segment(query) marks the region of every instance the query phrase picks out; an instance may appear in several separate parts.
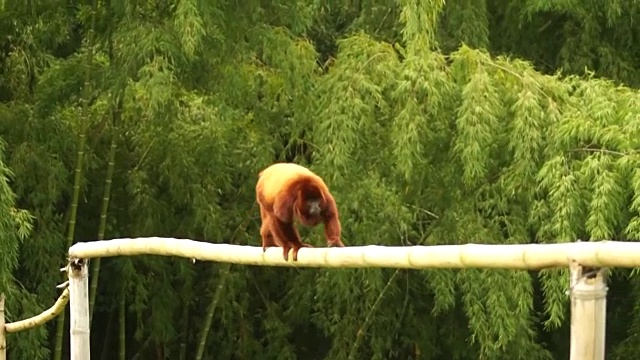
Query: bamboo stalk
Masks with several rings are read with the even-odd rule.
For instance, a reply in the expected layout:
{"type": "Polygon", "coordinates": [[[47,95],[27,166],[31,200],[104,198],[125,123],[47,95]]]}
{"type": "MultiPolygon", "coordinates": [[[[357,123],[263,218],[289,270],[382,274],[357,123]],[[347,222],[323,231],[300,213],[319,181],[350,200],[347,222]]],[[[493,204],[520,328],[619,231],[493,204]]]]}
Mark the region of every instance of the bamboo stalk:
{"type": "Polygon", "coordinates": [[[118,354],[118,360],[126,360],[126,330],[126,291],[123,291],[120,299],[118,305],[118,324],[119,328],[118,335],[119,333],[118,354]]]}
{"type": "MultiPolygon", "coordinates": [[[[107,173],[105,177],[105,184],[100,215],[100,220],[98,228],[98,240],[103,240],[106,229],[106,221],[111,190],[113,176],[115,165],[115,158],[117,146],[117,140],[119,136],[119,126],[123,105],[124,91],[121,91],[117,96],[115,104],[111,104],[112,135],[111,139],[110,150],[108,157],[107,173]]],[[[93,261],[91,270],[90,297],[89,303],[90,313],[90,320],[92,319],[98,285],[101,262],[99,257],[93,261]]],[[[110,1],[105,2],[108,22],[111,24],[108,31],[108,56],[112,70],[115,71],[113,47],[113,10],[110,1]]]]}
{"type": "MultiPolygon", "coordinates": [[[[106,222],[111,192],[112,183],[115,164],[115,158],[117,146],[118,130],[118,125],[121,109],[122,111],[122,97],[125,95],[121,95],[115,106],[115,109],[112,109],[112,120],[113,130],[111,141],[110,149],[108,157],[108,161],[107,172],[105,178],[105,185],[101,207],[99,224],[98,229],[98,240],[103,240],[106,229],[106,222]]],[[[90,297],[89,301],[90,315],[90,319],[92,318],[98,284],[100,268],[100,258],[96,258],[93,262],[91,272],[90,297]]]]}
{"type": "Polygon", "coordinates": [[[369,311],[366,316],[363,323],[359,328],[356,334],[355,339],[348,355],[348,360],[354,360],[358,358],[358,351],[364,340],[365,335],[369,328],[375,317],[374,314],[378,310],[381,303],[383,297],[396,277],[399,273],[401,269],[396,269],[396,270],[391,277],[387,282],[387,283],[376,299],[374,303],[369,311]]]}
{"type": "Polygon", "coordinates": [[[190,302],[188,298],[193,298],[193,274],[187,274],[185,281],[183,285],[183,298],[181,299],[182,303],[182,328],[180,336],[179,353],[178,360],[186,360],[188,351],[187,346],[189,339],[189,335],[191,331],[189,318],[190,312],[190,302]]]}
{"type": "MultiPolygon", "coordinates": [[[[70,214],[67,231],[67,241],[68,247],[73,244],[79,199],[80,188],[80,184],[82,180],[82,173],[86,140],[86,128],[88,123],[89,111],[89,103],[92,91],[91,84],[91,70],[93,59],[93,53],[97,4],[97,0],[91,0],[91,23],[88,32],[87,51],[85,69],[85,77],[83,86],[82,107],[82,111],[80,120],[78,148],[76,155],[76,162],[74,172],[74,179],[70,214]]],[[[55,344],[53,355],[53,360],[61,360],[63,338],[65,322],[65,314],[63,311],[57,319],[56,329],[55,344]]]]}
{"type": "Polygon", "coordinates": [[[206,341],[212,325],[214,315],[220,300],[228,278],[230,273],[230,265],[223,267],[220,273],[214,294],[209,305],[204,323],[200,333],[198,345],[195,358],[197,360],[201,360],[204,354],[204,350],[206,346],[206,341]]]}

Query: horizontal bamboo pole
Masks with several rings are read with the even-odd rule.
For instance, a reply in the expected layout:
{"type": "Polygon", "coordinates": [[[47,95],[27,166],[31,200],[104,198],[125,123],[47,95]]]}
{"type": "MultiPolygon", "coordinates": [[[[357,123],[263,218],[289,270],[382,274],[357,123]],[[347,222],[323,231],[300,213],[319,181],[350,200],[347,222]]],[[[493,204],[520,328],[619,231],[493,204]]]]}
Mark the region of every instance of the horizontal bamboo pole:
{"type": "Polygon", "coordinates": [[[177,256],[205,261],[227,262],[237,264],[267,266],[357,268],[374,267],[397,268],[485,268],[532,269],[568,267],[571,259],[585,266],[612,267],[640,267],[640,242],[620,242],[616,241],[582,242],[550,244],[512,244],[498,245],[476,244],[453,245],[415,246],[400,247],[371,245],[367,246],[349,246],[342,248],[300,248],[297,262],[292,261],[291,255],[288,262],[284,261],[281,248],[268,248],[264,254],[261,247],[224,244],[216,244],[185,239],[149,237],[147,238],[128,238],[76,243],[69,250],[69,258],[86,258],[143,255],[177,256]]]}
{"type": "Polygon", "coordinates": [[[65,289],[52,307],[35,316],[30,318],[9,323],[5,325],[6,332],[11,333],[22,331],[39,326],[54,318],[64,310],[66,305],[69,300],[69,290],[65,289]]]}

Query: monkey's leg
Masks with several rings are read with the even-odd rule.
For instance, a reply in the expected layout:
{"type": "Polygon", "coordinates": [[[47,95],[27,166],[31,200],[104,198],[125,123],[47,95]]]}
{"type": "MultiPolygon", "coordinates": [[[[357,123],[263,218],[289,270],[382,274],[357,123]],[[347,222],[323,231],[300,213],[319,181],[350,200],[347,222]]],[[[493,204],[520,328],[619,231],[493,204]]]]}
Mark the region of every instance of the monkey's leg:
{"type": "Polygon", "coordinates": [[[292,244],[293,250],[293,260],[297,262],[297,255],[299,250],[303,247],[313,248],[313,246],[309,244],[305,243],[300,240],[301,238],[297,229],[294,225],[293,230],[298,240],[296,243],[292,244]]]}
{"type": "Polygon", "coordinates": [[[292,222],[288,223],[282,221],[276,218],[273,218],[272,226],[271,228],[273,236],[278,239],[284,249],[285,247],[284,257],[288,262],[288,253],[289,249],[293,248],[294,250],[293,260],[297,262],[297,254],[298,250],[302,247],[310,247],[310,245],[302,243],[299,235],[297,230],[295,226],[292,222]]]}
{"type": "Polygon", "coordinates": [[[299,244],[295,244],[293,247],[293,260],[296,261],[297,261],[297,256],[299,249],[301,249],[303,247],[313,248],[313,246],[309,244],[300,242],[299,244]]]}
{"type": "Polygon", "coordinates": [[[262,224],[260,232],[261,234],[262,240],[262,244],[263,252],[265,252],[267,247],[273,247],[277,246],[272,232],[269,225],[269,221],[267,218],[267,221],[262,224]]]}
{"type": "Polygon", "coordinates": [[[291,248],[292,247],[284,246],[283,247],[283,257],[285,261],[288,261],[288,257],[289,251],[291,248]]]}
{"type": "Polygon", "coordinates": [[[271,247],[277,247],[277,246],[274,239],[272,234],[267,235],[262,237],[262,242],[263,254],[266,250],[266,248],[271,247]]]}

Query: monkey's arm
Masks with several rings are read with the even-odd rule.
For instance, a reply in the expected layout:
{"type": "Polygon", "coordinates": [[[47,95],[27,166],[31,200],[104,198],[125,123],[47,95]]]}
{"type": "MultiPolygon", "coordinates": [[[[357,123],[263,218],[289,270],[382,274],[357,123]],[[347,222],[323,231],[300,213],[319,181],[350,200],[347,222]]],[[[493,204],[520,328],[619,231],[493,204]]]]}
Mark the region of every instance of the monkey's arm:
{"type": "Polygon", "coordinates": [[[323,215],[325,236],[329,247],[345,247],[341,240],[341,226],[335,201],[330,193],[325,194],[326,198],[326,207],[323,215]]]}

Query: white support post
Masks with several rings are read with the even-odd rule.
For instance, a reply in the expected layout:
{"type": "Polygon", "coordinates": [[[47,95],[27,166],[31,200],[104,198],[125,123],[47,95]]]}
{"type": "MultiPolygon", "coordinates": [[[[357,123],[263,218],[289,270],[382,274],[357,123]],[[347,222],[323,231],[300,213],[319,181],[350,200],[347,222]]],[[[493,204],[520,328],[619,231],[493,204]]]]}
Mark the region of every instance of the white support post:
{"type": "Polygon", "coordinates": [[[570,289],[571,303],[571,339],[570,360],[605,360],[606,306],[607,287],[606,283],[606,268],[587,268],[574,261],[570,263],[571,279],[570,289]]]}
{"type": "Polygon", "coordinates": [[[89,299],[88,262],[84,259],[71,259],[67,270],[69,279],[70,299],[69,297],[70,311],[70,349],[71,355],[70,360],[90,360],[90,332],[89,309],[89,299]]]}
{"type": "Polygon", "coordinates": [[[3,292],[0,296],[0,360],[6,360],[6,341],[5,320],[5,296],[3,292]]]}

